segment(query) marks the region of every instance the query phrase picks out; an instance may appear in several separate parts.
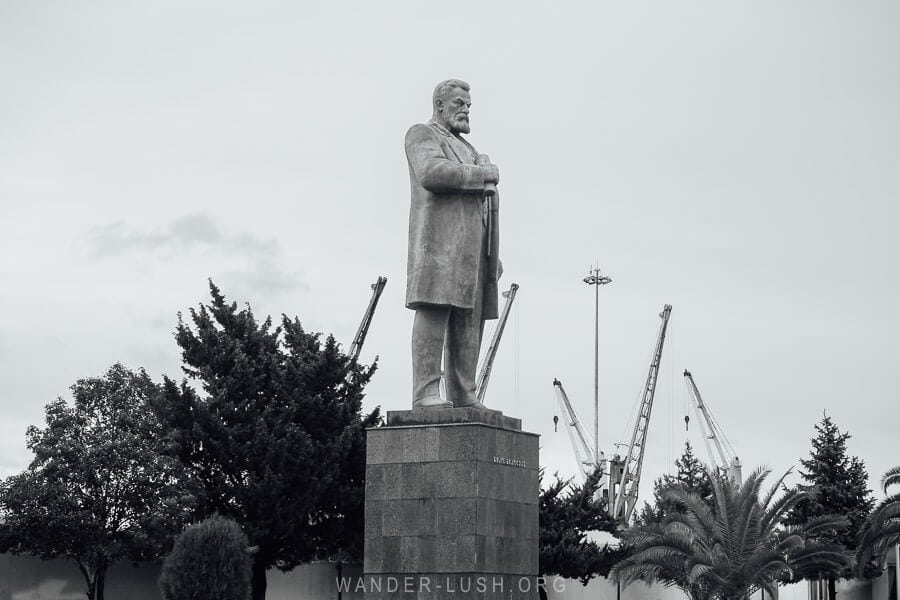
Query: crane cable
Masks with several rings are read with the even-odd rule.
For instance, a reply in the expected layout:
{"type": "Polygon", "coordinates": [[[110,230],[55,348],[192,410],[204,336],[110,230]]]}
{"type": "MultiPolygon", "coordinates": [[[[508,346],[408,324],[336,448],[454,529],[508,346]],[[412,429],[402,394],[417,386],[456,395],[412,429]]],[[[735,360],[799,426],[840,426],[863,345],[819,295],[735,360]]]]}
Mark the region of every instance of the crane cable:
{"type": "Polygon", "coordinates": [[[668,464],[672,464],[672,456],[674,441],[675,416],[674,395],[674,368],[677,344],[676,341],[675,328],[670,324],[670,328],[668,333],[669,339],[670,360],[668,362],[668,392],[669,424],[668,464]]]}
{"type": "Polygon", "coordinates": [[[520,317],[519,308],[521,304],[521,300],[514,305],[515,315],[515,338],[514,343],[515,347],[514,358],[514,387],[515,409],[515,413],[517,417],[521,417],[520,408],[520,317]]]}
{"type": "Polygon", "coordinates": [[[670,322],[668,328],[667,340],[670,359],[666,363],[667,369],[665,369],[667,379],[666,384],[668,400],[666,404],[668,412],[667,424],[668,436],[667,450],[668,460],[668,465],[673,463],[673,454],[675,421],[674,384],[674,372],[677,354],[677,341],[676,328],[670,322]]]}
{"type": "MultiPolygon", "coordinates": [[[[630,439],[631,433],[634,429],[639,418],[638,413],[642,404],[645,382],[642,380],[638,386],[636,394],[634,395],[635,399],[633,403],[628,417],[624,422],[622,431],[619,439],[626,440],[630,439]]],[[[643,363],[644,365],[648,365],[652,364],[655,354],[656,342],[654,341],[647,354],[643,363]]],[[[628,446],[627,442],[616,445],[624,446],[628,446]]]]}

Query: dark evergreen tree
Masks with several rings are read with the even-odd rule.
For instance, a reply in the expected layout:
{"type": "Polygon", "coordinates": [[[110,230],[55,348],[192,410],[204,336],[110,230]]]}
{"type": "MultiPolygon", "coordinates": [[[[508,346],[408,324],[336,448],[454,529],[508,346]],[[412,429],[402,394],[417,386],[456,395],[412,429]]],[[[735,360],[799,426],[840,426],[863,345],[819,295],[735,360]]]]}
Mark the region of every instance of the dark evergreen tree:
{"type": "Polygon", "coordinates": [[[149,560],[162,557],[187,519],[193,500],[181,463],[169,455],[160,434],[162,426],[150,404],[161,392],[144,371],[136,373],[117,363],[103,377],[78,380],[72,387],[74,402],[70,404],[60,398],[46,406],[46,428],[28,427],[27,446],[36,455],[26,471],[8,478],[0,484],[0,552],[27,553],[46,559],[70,559],[76,563],[85,580],[88,600],[103,600],[106,572],[116,562],[149,560]]]}
{"type": "Polygon", "coordinates": [[[682,510],[667,494],[668,490],[676,487],[690,493],[695,493],[705,500],[710,500],[712,496],[712,485],[705,465],[695,457],[690,442],[686,441],[683,453],[675,462],[676,475],[666,474],[654,480],[653,500],[652,504],[645,501],[641,511],[636,518],[638,525],[646,525],[654,523],[662,523],[665,519],[667,514],[673,511],[682,510]]]}
{"type": "Polygon", "coordinates": [[[365,463],[365,429],[378,423],[378,410],[362,416],[363,391],[376,366],[363,367],[344,354],[333,338],[306,332],[296,318],[282,317],[281,325],[274,328],[270,317],[258,323],[249,306],[239,311],[210,281],[211,303],[190,311],[190,324],[180,316],[175,338],[182,350],[185,373],[203,387],[198,394],[184,381],[180,386],[166,379],[166,402],[160,406],[172,428],[179,458],[197,472],[201,490],[197,509],[200,517],[218,513],[238,521],[256,551],[252,572],[253,599],[265,598],[267,568],[288,570],[301,563],[336,555],[360,558],[362,546],[365,463]]]}
{"type": "MultiPolygon", "coordinates": [[[[809,459],[801,459],[802,468],[801,475],[805,484],[797,486],[809,492],[807,498],[798,503],[785,519],[785,524],[800,525],[812,519],[829,515],[840,515],[847,518],[849,525],[841,530],[830,530],[817,533],[815,541],[839,548],[848,553],[855,553],[857,549],[857,538],[874,504],[871,491],[867,484],[868,476],[863,462],[857,457],[847,455],[846,441],[851,437],[849,433],[842,433],[827,414],[820,423],[815,425],[816,435],[811,441],[812,445],[809,459]]],[[[830,599],[835,599],[835,583],[838,578],[853,576],[849,566],[843,569],[814,569],[795,573],[795,578],[818,579],[823,576],[828,579],[830,599]]]]}
{"type": "Polygon", "coordinates": [[[601,546],[588,539],[588,531],[614,532],[616,524],[607,512],[605,499],[596,497],[602,474],[598,470],[581,486],[572,484],[571,480],[564,480],[555,474],[555,480],[542,490],[539,499],[539,571],[542,576],[555,575],[578,580],[585,584],[596,575],[605,576],[613,565],[623,556],[622,552],[607,545],[601,546]]]}

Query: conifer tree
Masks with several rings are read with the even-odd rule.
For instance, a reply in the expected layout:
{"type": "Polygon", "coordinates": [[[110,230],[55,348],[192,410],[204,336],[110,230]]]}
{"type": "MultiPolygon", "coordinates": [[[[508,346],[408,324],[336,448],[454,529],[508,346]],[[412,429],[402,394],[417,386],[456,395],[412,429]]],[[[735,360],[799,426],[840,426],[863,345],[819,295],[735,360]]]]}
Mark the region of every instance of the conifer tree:
{"type": "Polygon", "coordinates": [[[364,367],[344,354],[333,337],[307,332],[296,318],[282,317],[280,326],[274,327],[270,317],[259,323],[249,306],[239,311],[210,281],[211,303],[190,311],[190,323],[180,316],[175,338],[182,350],[185,373],[203,388],[199,394],[186,381],[179,385],[166,379],[166,402],[160,406],[170,426],[180,459],[197,473],[201,490],[198,499],[198,519],[217,513],[237,521],[256,550],[252,571],[253,600],[265,598],[266,571],[274,566],[285,571],[310,560],[340,556],[361,557],[365,467],[365,429],[379,422],[378,409],[367,415],[361,414],[362,393],[376,366],[364,367]]]}
{"type": "MultiPolygon", "coordinates": [[[[845,516],[849,524],[845,529],[821,532],[816,535],[815,541],[837,547],[848,553],[855,553],[857,548],[857,538],[874,504],[871,492],[867,484],[868,477],[863,461],[855,456],[848,456],[846,444],[851,435],[842,431],[826,414],[820,423],[815,425],[816,435],[811,441],[812,447],[809,458],[800,460],[802,467],[801,476],[805,484],[797,486],[810,492],[808,498],[800,502],[788,515],[784,522],[789,525],[800,525],[812,519],[829,515],[845,516]]],[[[829,581],[829,596],[833,600],[835,596],[835,583],[838,578],[852,576],[851,567],[840,570],[830,569],[796,573],[797,578],[816,579],[823,575],[829,581]]]]}
{"type": "Polygon", "coordinates": [[[690,442],[686,441],[683,453],[675,462],[676,475],[665,474],[654,481],[653,504],[646,502],[637,518],[638,524],[662,523],[665,519],[666,514],[674,510],[681,510],[680,506],[668,498],[667,491],[675,487],[697,494],[708,501],[712,496],[712,487],[706,467],[694,454],[690,442]]]}
{"type": "Polygon", "coordinates": [[[620,552],[605,545],[603,547],[588,539],[588,532],[595,531],[615,532],[615,522],[607,513],[605,500],[597,498],[597,491],[602,474],[599,470],[588,478],[584,485],[573,485],[571,480],[563,480],[556,474],[555,480],[542,490],[539,499],[539,570],[541,575],[555,575],[580,580],[585,585],[594,576],[607,574],[612,565],[621,558],[620,552]]]}

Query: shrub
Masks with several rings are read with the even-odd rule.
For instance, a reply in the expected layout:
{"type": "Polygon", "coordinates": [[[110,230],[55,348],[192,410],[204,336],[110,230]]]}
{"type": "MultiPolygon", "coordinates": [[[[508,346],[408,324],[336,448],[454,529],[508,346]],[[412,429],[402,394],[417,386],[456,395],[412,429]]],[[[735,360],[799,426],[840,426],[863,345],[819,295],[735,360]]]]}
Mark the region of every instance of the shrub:
{"type": "Polygon", "coordinates": [[[248,600],[250,596],[251,558],[248,552],[248,541],[240,526],[230,519],[215,515],[197,524],[189,526],[178,537],[171,552],[164,562],[159,582],[160,590],[165,600],[248,600]]]}

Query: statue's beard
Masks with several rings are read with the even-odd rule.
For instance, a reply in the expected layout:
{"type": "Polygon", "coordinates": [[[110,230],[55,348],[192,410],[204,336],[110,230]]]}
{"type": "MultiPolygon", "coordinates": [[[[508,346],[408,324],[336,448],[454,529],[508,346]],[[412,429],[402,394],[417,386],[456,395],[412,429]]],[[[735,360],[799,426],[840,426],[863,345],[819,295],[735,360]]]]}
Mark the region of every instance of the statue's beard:
{"type": "Polygon", "coordinates": [[[468,134],[470,131],[470,127],[467,115],[456,115],[451,119],[451,124],[455,131],[459,133],[464,133],[468,134]]]}

